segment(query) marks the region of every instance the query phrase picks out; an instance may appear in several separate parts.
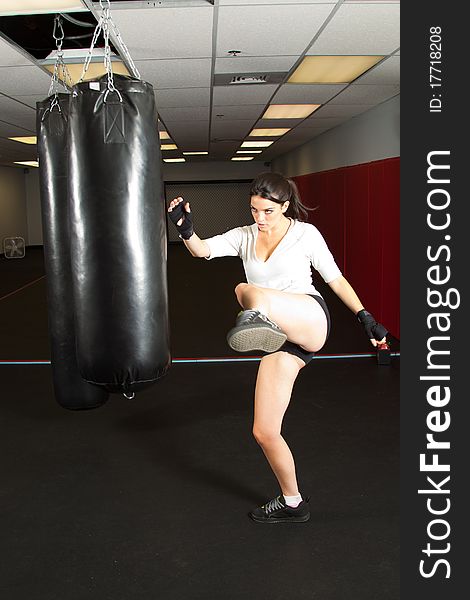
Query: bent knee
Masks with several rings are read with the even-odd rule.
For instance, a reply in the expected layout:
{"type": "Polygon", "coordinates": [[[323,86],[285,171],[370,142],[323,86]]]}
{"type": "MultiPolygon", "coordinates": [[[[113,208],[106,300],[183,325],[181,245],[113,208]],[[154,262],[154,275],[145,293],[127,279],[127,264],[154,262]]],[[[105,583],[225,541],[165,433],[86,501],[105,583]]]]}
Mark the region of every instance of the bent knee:
{"type": "Polygon", "coordinates": [[[236,295],[242,294],[244,290],[250,285],[244,282],[241,282],[236,285],[234,290],[236,295]]]}
{"type": "Polygon", "coordinates": [[[295,380],[301,368],[305,367],[305,362],[295,355],[281,349],[278,351],[264,356],[261,360],[262,364],[273,367],[275,373],[280,376],[295,380]]]}
{"type": "Polygon", "coordinates": [[[281,436],[280,432],[276,430],[272,430],[254,425],[252,433],[255,439],[260,446],[269,446],[275,443],[279,440],[281,436]]]}

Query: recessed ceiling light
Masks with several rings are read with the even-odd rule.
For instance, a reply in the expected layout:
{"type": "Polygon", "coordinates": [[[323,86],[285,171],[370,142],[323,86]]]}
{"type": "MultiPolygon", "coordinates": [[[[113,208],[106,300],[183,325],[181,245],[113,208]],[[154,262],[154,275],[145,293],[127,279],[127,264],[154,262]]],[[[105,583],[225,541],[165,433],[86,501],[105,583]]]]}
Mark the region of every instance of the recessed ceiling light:
{"type": "Polygon", "coordinates": [[[9,137],[8,139],[22,143],[27,144],[35,145],[37,142],[37,137],[35,136],[21,136],[19,137],[9,137]]]}
{"type": "Polygon", "coordinates": [[[270,146],[273,142],[274,141],[246,141],[241,144],[242,149],[243,148],[247,148],[266,147],[270,146]]]}
{"type": "Polygon", "coordinates": [[[164,158],[163,161],[169,163],[178,163],[185,162],[185,158],[164,158]]]}
{"type": "Polygon", "coordinates": [[[384,58],[384,56],[306,56],[286,83],[308,84],[319,83],[325,84],[344,83],[349,83],[384,58]]]}
{"type": "Polygon", "coordinates": [[[243,157],[232,157],[231,160],[234,161],[247,161],[252,160],[255,158],[252,156],[247,156],[243,157]]]}
{"type": "Polygon", "coordinates": [[[160,150],[177,150],[178,148],[176,144],[161,144],[160,148],[162,149],[160,150]]]}
{"type": "Polygon", "coordinates": [[[294,119],[305,118],[314,112],[318,108],[322,105],[319,104],[281,104],[277,105],[270,105],[264,114],[263,113],[262,119],[294,119]]]}
{"type": "Polygon", "coordinates": [[[256,137],[254,136],[263,137],[270,137],[281,136],[290,131],[290,128],[255,128],[249,133],[249,137],[256,137]]]}
{"type": "Polygon", "coordinates": [[[264,151],[260,150],[237,150],[236,153],[239,154],[256,154],[261,153],[264,151]]]}
{"type": "Polygon", "coordinates": [[[2,0],[1,5],[0,15],[9,15],[32,14],[68,12],[86,11],[87,9],[80,0],[21,0],[21,3],[17,0],[2,0]]]}
{"type": "Polygon", "coordinates": [[[183,155],[207,155],[210,154],[206,151],[197,151],[191,152],[192,151],[188,152],[183,152],[183,155]]]}
{"type": "Polygon", "coordinates": [[[35,167],[39,167],[39,165],[38,161],[15,161],[14,165],[15,164],[26,166],[35,167]]]}
{"type": "Polygon", "coordinates": [[[160,140],[166,140],[171,139],[171,138],[167,131],[159,131],[159,134],[160,140]]]}

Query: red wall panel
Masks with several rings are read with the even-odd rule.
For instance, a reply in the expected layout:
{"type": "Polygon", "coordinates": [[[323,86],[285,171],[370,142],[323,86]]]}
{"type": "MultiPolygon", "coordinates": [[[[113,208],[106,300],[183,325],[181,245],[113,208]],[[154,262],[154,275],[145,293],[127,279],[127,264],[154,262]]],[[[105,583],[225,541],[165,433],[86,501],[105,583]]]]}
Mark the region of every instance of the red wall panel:
{"type": "Polygon", "coordinates": [[[389,330],[395,337],[399,337],[399,157],[349,167],[295,177],[303,202],[311,208],[318,206],[317,210],[310,212],[309,221],[316,225],[324,236],[342,272],[356,290],[363,303],[389,330]]]}
{"type": "Polygon", "coordinates": [[[368,305],[369,309],[381,323],[384,319],[382,298],[383,296],[382,288],[383,284],[383,241],[384,219],[384,204],[382,200],[383,196],[384,180],[384,166],[382,161],[375,163],[371,163],[368,170],[369,182],[369,232],[368,239],[369,251],[368,270],[371,275],[373,282],[373,288],[370,292],[368,305]]]}
{"type": "Polygon", "coordinates": [[[365,164],[346,169],[345,178],[345,274],[354,288],[361,291],[360,296],[365,306],[371,306],[371,292],[373,288],[371,278],[375,275],[369,272],[368,263],[370,259],[368,255],[369,251],[369,195],[368,168],[365,164]]]}
{"type": "Polygon", "coordinates": [[[384,216],[383,254],[382,267],[383,276],[382,293],[382,304],[384,312],[387,316],[390,331],[398,338],[400,337],[400,245],[399,241],[400,221],[400,206],[399,202],[400,188],[400,167],[399,160],[384,162],[384,196],[383,200],[384,216]]]}

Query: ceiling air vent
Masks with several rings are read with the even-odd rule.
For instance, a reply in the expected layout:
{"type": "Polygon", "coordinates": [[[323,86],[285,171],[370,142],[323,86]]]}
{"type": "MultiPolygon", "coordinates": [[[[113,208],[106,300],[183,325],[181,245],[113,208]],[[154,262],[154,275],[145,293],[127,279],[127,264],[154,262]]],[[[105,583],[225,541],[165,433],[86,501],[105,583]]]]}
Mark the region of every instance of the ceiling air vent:
{"type": "Polygon", "coordinates": [[[287,72],[270,72],[268,73],[220,73],[214,75],[214,86],[238,85],[255,84],[279,84],[283,82],[287,76],[287,72]]]}
{"type": "Polygon", "coordinates": [[[268,77],[267,73],[263,75],[236,75],[231,78],[230,84],[263,84],[267,82],[268,77]]]}

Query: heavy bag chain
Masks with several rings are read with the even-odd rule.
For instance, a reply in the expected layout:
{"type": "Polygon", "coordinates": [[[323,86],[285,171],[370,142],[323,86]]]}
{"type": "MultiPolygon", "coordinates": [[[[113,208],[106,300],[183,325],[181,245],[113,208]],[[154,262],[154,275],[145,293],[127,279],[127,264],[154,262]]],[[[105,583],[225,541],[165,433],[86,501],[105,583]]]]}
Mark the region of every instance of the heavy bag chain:
{"type": "Polygon", "coordinates": [[[82,73],[79,82],[83,81],[92,58],[93,51],[99,36],[102,31],[105,45],[104,56],[104,64],[107,75],[107,89],[104,98],[105,103],[109,93],[116,93],[122,103],[122,97],[119,91],[115,88],[114,84],[111,55],[111,49],[109,41],[109,29],[111,25],[117,38],[118,38],[122,46],[125,55],[131,67],[140,79],[140,75],[138,72],[127,48],[123,41],[117,28],[110,15],[110,0],[100,0],[101,14],[100,18],[96,27],[88,54],[84,64],[82,73]]]}
{"type": "Polygon", "coordinates": [[[51,111],[57,107],[58,111],[61,112],[60,104],[58,99],[59,85],[63,85],[66,89],[68,84],[72,86],[73,82],[63,58],[63,51],[62,46],[64,38],[64,32],[60,15],[56,15],[54,21],[53,36],[56,42],[56,46],[57,50],[53,73],[48,93],[48,96],[55,95],[48,110],[51,111]]]}

